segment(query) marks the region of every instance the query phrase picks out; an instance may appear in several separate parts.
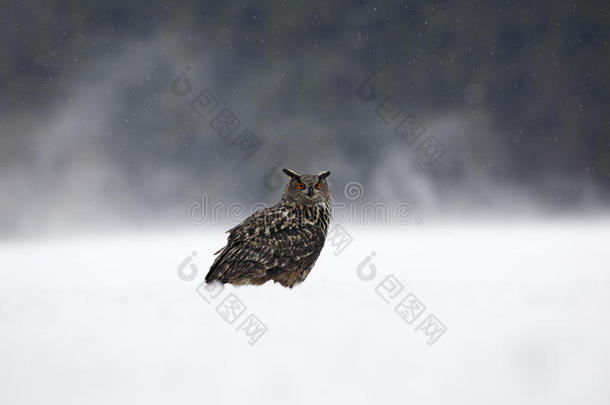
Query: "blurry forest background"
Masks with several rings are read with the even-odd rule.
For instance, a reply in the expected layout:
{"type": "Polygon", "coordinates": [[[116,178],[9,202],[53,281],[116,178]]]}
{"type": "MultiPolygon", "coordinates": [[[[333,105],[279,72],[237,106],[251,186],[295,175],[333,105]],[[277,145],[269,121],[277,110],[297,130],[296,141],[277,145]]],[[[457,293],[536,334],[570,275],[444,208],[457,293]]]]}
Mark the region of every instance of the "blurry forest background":
{"type": "Polygon", "coordinates": [[[265,180],[278,164],[301,172],[331,170],[335,200],[344,202],[343,185],[352,180],[363,184],[365,201],[408,201],[429,215],[557,213],[589,213],[605,208],[610,200],[610,4],[605,1],[568,2],[546,1],[526,6],[517,1],[431,2],[208,2],[40,1],[8,2],[2,6],[0,66],[0,235],[11,236],[110,224],[149,225],[185,222],[185,206],[207,194],[215,202],[274,203],[282,191],[265,180]],[[216,97],[220,109],[226,107],[261,141],[261,147],[247,160],[189,107],[189,102],[204,88],[216,97]],[[433,165],[417,147],[403,142],[375,112],[388,95],[393,97],[448,149],[433,165]],[[172,80],[188,68],[193,92],[181,97],[172,90],[172,80]],[[357,87],[374,72],[375,100],[367,101],[358,96],[357,87]]]}

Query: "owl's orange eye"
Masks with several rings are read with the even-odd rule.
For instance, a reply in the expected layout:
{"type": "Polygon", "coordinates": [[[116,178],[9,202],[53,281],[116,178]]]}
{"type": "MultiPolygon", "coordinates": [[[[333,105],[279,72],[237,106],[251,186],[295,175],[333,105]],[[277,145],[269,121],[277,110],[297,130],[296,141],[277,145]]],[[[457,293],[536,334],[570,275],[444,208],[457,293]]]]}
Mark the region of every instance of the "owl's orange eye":
{"type": "Polygon", "coordinates": [[[303,183],[298,183],[297,185],[297,189],[301,190],[305,189],[305,184],[303,183]]]}
{"type": "Polygon", "coordinates": [[[320,184],[319,182],[315,184],[314,187],[319,190],[320,188],[321,190],[321,182],[320,184]]]}

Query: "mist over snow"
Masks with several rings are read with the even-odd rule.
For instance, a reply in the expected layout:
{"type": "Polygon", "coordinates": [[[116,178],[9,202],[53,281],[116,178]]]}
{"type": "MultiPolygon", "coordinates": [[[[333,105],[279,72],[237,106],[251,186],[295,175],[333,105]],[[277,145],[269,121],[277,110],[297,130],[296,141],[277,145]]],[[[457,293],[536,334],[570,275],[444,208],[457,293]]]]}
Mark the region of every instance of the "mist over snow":
{"type": "Polygon", "coordinates": [[[215,47],[206,47],[204,38],[198,44],[207,51],[193,55],[192,45],[177,35],[159,32],[143,40],[122,40],[109,54],[101,53],[89,61],[71,65],[69,84],[56,95],[47,97],[34,114],[14,114],[2,123],[2,132],[10,136],[4,140],[5,168],[0,183],[9,193],[3,194],[2,233],[6,235],[57,233],[71,229],[91,229],[109,224],[132,227],[185,224],[184,208],[206,195],[221,202],[274,203],[280,196],[283,187],[268,188],[266,178],[281,165],[305,172],[329,169],[333,172],[331,179],[335,201],[347,201],[342,191],[347,182],[358,181],[365,189],[367,201],[389,204],[406,201],[436,216],[462,217],[475,213],[493,216],[498,210],[516,215],[548,213],[547,206],[560,213],[568,209],[607,211],[598,188],[585,180],[551,174],[520,182],[512,175],[510,158],[497,140],[499,129],[484,110],[474,115],[469,106],[435,111],[419,109],[405,94],[393,94],[382,84],[375,84],[379,96],[371,102],[360,100],[355,91],[365,75],[356,71],[345,77],[345,97],[340,110],[323,97],[310,105],[311,88],[291,87],[290,102],[276,106],[268,101],[277,99],[276,90],[288,81],[298,83],[298,74],[280,62],[271,75],[262,65],[241,66],[242,75],[229,81],[223,75],[230,64],[215,47]],[[198,116],[191,107],[191,102],[205,89],[217,99],[219,109],[227,107],[262,141],[262,146],[251,159],[243,160],[233,146],[211,129],[210,121],[198,116]],[[400,138],[381,117],[380,106],[389,95],[425,124],[423,137],[433,134],[447,149],[438,161],[430,165],[424,151],[400,138]],[[183,97],[172,91],[173,81],[185,71],[191,90],[183,97]]]}

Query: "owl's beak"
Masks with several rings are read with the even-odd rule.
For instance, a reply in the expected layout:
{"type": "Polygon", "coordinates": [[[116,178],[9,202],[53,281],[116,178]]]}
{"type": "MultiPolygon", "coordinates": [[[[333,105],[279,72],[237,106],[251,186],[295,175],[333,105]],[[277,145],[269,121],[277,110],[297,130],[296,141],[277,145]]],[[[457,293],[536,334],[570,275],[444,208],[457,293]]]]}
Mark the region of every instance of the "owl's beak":
{"type": "Polygon", "coordinates": [[[309,187],[308,191],[308,195],[310,198],[313,197],[313,193],[314,193],[313,187],[309,187]]]}

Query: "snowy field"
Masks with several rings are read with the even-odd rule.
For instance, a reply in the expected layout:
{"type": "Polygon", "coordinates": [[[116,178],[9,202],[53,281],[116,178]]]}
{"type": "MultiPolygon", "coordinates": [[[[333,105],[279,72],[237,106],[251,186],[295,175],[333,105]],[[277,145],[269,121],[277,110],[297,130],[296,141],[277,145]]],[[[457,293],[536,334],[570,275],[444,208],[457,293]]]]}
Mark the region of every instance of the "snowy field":
{"type": "Polygon", "coordinates": [[[184,231],[98,235],[94,237],[0,243],[0,404],[371,404],[610,404],[610,280],[609,251],[610,221],[541,223],[424,225],[385,229],[344,227],[354,240],[340,253],[328,243],[306,283],[291,290],[275,285],[196,291],[217,249],[225,243],[224,229],[197,227],[184,231]],[[408,293],[420,300],[400,315],[396,310],[408,293]],[[431,314],[444,326],[430,330],[424,320],[431,314]],[[251,314],[263,324],[250,329],[251,314]]]}

